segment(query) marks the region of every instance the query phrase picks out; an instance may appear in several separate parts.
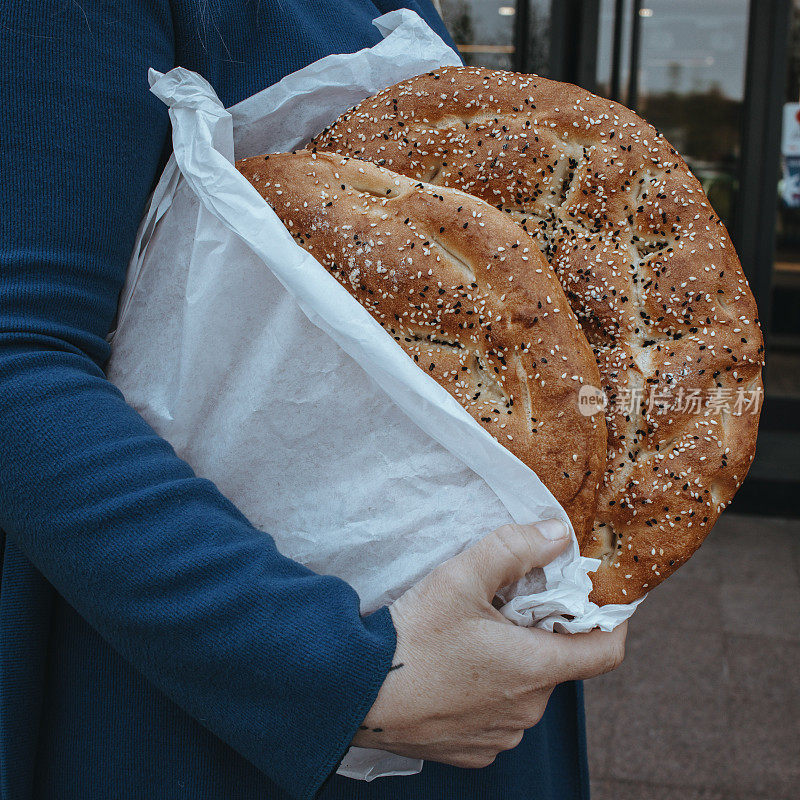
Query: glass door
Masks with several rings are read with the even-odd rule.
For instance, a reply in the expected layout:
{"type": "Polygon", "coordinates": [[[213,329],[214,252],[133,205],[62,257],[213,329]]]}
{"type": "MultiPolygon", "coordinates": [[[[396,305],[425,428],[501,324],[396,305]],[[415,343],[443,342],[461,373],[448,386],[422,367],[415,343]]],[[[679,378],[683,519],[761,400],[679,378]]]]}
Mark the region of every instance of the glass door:
{"type": "Polygon", "coordinates": [[[799,513],[800,469],[800,0],[669,0],[602,0],[598,38],[597,91],[630,106],[661,131],[683,156],[702,183],[716,212],[728,227],[757,300],[767,347],[764,399],[756,458],[735,503],[738,510],[791,514],[799,513]]]}
{"type": "Polygon", "coordinates": [[[445,19],[467,63],[540,74],[569,81],[629,106],[665,134],[700,180],[714,208],[729,229],[757,301],[767,346],[764,400],[756,459],[735,503],[740,510],[798,514],[800,490],[800,0],[583,0],[441,0],[445,19]]]}
{"type": "Polygon", "coordinates": [[[767,394],[777,398],[800,400],[800,0],[795,0],[792,9],[786,71],[786,84],[781,111],[780,173],[777,184],[778,211],[776,221],[776,243],[772,279],[770,326],[768,341],[768,353],[767,394]]]}
{"type": "Polygon", "coordinates": [[[548,74],[550,31],[550,0],[440,0],[441,14],[467,65],[548,74]]]}
{"type": "Polygon", "coordinates": [[[661,131],[686,160],[703,185],[716,212],[730,229],[736,200],[741,149],[741,127],[745,88],[749,8],[748,0],[603,0],[601,7],[598,54],[598,93],[616,100],[633,109],[661,131]]]}

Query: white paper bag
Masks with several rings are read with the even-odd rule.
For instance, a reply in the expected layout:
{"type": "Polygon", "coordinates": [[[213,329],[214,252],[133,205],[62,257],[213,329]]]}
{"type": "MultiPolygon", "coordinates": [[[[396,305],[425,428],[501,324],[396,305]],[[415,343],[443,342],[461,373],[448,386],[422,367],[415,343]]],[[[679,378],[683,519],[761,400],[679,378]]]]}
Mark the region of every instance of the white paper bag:
{"type": "MultiPolygon", "coordinates": [[[[281,552],[319,572],[337,575],[356,587],[365,614],[391,601],[433,568],[501,524],[559,517],[572,528],[564,511],[535,474],[478,425],[454,399],[415,363],[348,292],[293,240],[273,211],[234,167],[233,158],[294,149],[308,141],[347,108],[391,84],[445,64],[460,64],[457,55],[413,12],[400,9],[375,20],[385,40],[355,54],[327,56],[226,111],[205,79],[180,67],[164,75],[151,70],[151,90],[170,106],[174,151],[142,221],[121,302],[107,374],[127,399],[200,475],[211,479],[258,527],[273,536],[281,552]]],[[[516,623],[574,632],[615,626],[632,614],[635,605],[598,607],[587,600],[591,585],[587,574],[598,562],[580,557],[573,531],[573,543],[562,556],[506,592],[503,613],[516,623]]],[[[353,747],[338,771],[363,779],[418,772],[422,762],[353,747]]]]}

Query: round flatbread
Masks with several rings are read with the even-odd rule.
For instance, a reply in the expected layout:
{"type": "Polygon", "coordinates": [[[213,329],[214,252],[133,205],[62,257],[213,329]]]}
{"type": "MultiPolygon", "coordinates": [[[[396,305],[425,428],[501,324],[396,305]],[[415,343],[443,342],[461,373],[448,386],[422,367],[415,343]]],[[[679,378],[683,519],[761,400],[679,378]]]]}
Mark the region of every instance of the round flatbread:
{"type": "Polygon", "coordinates": [[[330,150],[374,162],[416,179],[469,192],[506,213],[532,237],[556,273],[596,355],[607,405],[608,452],[593,530],[582,544],[582,553],[601,559],[591,598],[600,604],[632,601],[662,581],[691,556],[742,483],[754,455],[762,386],[763,345],[755,302],[725,227],[712,209],[699,182],[663,136],[628,109],[577,87],[534,76],[464,67],[446,67],[392,86],[346,113],[311,143],[312,150],[330,150]]]}

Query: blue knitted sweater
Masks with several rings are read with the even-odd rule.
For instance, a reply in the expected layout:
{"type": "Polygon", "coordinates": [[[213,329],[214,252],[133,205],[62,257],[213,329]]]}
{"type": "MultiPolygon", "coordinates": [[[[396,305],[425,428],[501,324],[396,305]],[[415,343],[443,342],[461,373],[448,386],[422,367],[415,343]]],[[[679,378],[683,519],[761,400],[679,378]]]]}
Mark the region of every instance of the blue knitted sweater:
{"type": "Polygon", "coordinates": [[[207,77],[225,105],[231,105],[322,56],[370,46],[379,40],[371,19],[400,5],[415,9],[445,38],[442,22],[426,0],[6,0],[0,21],[0,525],[6,534],[0,597],[0,799],[107,800],[305,798],[501,797],[557,800],[585,796],[586,786],[580,696],[573,685],[558,690],[544,720],[518,749],[479,774],[431,764],[418,777],[359,784],[331,774],[373,701],[391,663],[396,637],[386,608],[362,619],[356,593],[339,579],[315,574],[283,556],[209,481],[197,476],[145,423],[105,378],[106,342],[141,213],[170,150],[167,110],[147,89],[147,68],[189,67],[207,77]]]}

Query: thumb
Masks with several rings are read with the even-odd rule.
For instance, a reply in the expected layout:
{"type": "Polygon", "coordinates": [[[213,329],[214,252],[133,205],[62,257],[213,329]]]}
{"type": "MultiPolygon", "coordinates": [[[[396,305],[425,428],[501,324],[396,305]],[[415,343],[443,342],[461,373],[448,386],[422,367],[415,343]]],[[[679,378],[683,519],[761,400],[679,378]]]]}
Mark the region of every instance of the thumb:
{"type": "Polygon", "coordinates": [[[568,528],[560,519],[550,519],[529,525],[509,524],[500,527],[451,560],[451,569],[473,574],[476,587],[490,602],[499,589],[521,578],[532,569],[549,563],[561,553],[570,541],[568,528]]]}

